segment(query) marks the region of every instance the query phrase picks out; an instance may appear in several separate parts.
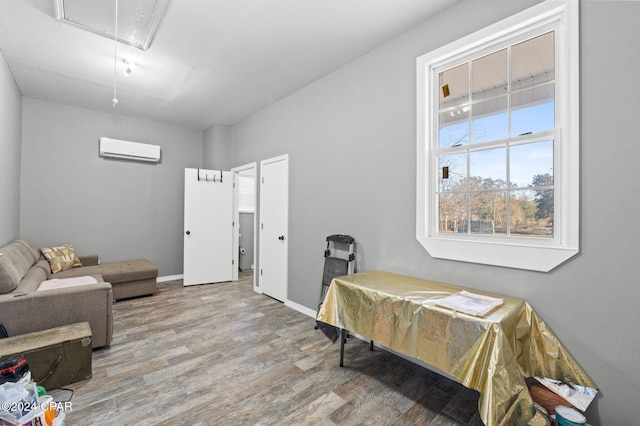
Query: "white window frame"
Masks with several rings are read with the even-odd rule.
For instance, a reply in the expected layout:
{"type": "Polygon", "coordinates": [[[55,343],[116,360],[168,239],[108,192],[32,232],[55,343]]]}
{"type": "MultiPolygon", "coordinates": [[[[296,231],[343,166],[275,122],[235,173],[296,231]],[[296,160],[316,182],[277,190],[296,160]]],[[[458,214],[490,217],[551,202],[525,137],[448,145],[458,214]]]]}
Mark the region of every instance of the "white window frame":
{"type": "Polygon", "coordinates": [[[432,257],[530,270],[548,272],[579,252],[579,29],[578,0],[560,1],[548,0],[533,7],[424,55],[417,59],[417,158],[416,237],[432,257]],[[561,133],[559,146],[554,149],[554,239],[480,236],[468,235],[450,235],[438,232],[437,221],[437,168],[434,151],[437,144],[433,143],[433,129],[437,124],[437,95],[433,79],[438,77],[437,69],[448,63],[453,63],[475,52],[479,52],[554,23],[556,34],[556,127],[561,133]]]}

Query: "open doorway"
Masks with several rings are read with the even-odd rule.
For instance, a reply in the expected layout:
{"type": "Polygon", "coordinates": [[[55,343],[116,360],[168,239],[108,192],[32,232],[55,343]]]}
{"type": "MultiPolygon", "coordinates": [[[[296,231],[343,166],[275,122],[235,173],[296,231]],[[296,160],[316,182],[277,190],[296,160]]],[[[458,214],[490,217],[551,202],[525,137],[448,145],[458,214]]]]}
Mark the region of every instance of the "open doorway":
{"type": "Polygon", "coordinates": [[[256,210],[257,202],[257,183],[256,179],[257,169],[257,163],[252,163],[245,165],[230,169],[234,174],[234,222],[238,225],[234,227],[237,231],[234,237],[234,264],[238,266],[234,271],[234,276],[236,280],[239,272],[247,273],[248,271],[252,271],[253,279],[253,287],[257,292],[256,268],[257,270],[256,245],[257,237],[256,233],[257,227],[257,214],[256,210]]]}

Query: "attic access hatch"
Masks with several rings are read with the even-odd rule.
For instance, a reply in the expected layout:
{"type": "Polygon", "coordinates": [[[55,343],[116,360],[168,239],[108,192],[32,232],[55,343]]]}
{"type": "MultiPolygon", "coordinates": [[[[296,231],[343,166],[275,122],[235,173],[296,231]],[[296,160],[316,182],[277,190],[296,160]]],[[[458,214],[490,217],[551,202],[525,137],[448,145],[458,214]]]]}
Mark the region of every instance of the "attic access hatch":
{"type": "MultiPolygon", "coordinates": [[[[169,0],[128,0],[118,2],[118,41],[142,50],[148,49],[154,36],[167,4],[169,0]]],[[[55,17],[59,20],[113,40],[115,23],[115,0],[53,0],[55,17]]]]}

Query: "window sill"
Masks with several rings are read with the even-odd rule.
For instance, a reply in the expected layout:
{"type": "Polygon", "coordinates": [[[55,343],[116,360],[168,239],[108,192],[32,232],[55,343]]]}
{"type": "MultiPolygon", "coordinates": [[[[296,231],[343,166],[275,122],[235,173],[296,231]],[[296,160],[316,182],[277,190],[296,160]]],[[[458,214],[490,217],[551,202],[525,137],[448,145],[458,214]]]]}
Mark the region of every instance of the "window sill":
{"type": "Polygon", "coordinates": [[[489,241],[462,240],[450,238],[424,237],[417,237],[418,240],[432,257],[437,258],[528,270],[548,272],[568,260],[580,251],[576,248],[571,248],[556,246],[529,245],[489,241]]]}

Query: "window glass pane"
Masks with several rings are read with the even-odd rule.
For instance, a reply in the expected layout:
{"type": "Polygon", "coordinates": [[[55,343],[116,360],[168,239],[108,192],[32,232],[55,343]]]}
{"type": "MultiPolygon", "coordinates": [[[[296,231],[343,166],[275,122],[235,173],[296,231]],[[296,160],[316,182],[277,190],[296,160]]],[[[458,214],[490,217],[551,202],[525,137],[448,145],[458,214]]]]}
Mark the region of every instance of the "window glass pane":
{"type": "Polygon", "coordinates": [[[471,152],[469,160],[470,178],[470,189],[493,189],[506,187],[506,148],[496,148],[471,152]]]}
{"type": "Polygon", "coordinates": [[[461,104],[468,103],[469,99],[469,64],[465,63],[454,68],[444,71],[439,74],[439,102],[440,110],[451,107],[458,106],[461,104]]]}
{"type": "Polygon", "coordinates": [[[529,133],[535,133],[555,128],[555,95],[554,84],[550,83],[542,86],[517,92],[512,94],[512,112],[511,135],[516,136],[529,133]]]}
{"type": "Polygon", "coordinates": [[[501,97],[477,103],[472,106],[472,142],[476,143],[508,138],[508,129],[507,96],[501,97]]]}
{"type": "Polygon", "coordinates": [[[544,237],[553,238],[553,189],[541,189],[539,190],[520,190],[511,192],[510,205],[510,228],[511,236],[522,237],[544,237]]]}
{"type": "Polygon", "coordinates": [[[467,160],[467,153],[459,153],[461,154],[442,155],[438,157],[439,169],[439,192],[466,190],[467,160]]]}
{"type": "Polygon", "coordinates": [[[540,186],[552,186],[554,183],[553,173],[554,161],[554,144],[553,140],[510,146],[510,177],[511,185],[519,187],[540,186]]]}
{"type": "Polygon", "coordinates": [[[516,90],[555,79],[555,63],[554,40],[554,31],[550,32],[518,44],[512,47],[511,56],[511,74],[512,90],[516,90]]]}
{"type": "Polygon", "coordinates": [[[465,193],[447,193],[445,194],[440,194],[438,198],[439,204],[439,232],[444,233],[462,233],[467,227],[467,208],[468,204],[467,199],[468,195],[465,193]]]}
{"type": "Polygon", "coordinates": [[[506,93],[508,84],[507,69],[507,48],[472,61],[472,97],[474,101],[479,99],[503,95],[506,93]]]}
{"type": "Polygon", "coordinates": [[[479,192],[470,193],[470,219],[470,233],[475,234],[494,234],[505,233],[506,207],[505,192],[484,191],[479,192]]]}
{"type": "Polygon", "coordinates": [[[460,109],[444,112],[439,114],[439,148],[448,148],[468,144],[469,140],[469,113],[467,107],[465,112],[461,107],[460,109]]]}
{"type": "Polygon", "coordinates": [[[239,195],[239,210],[245,212],[255,212],[255,177],[250,176],[246,176],[238,175],[239,195]]]}

